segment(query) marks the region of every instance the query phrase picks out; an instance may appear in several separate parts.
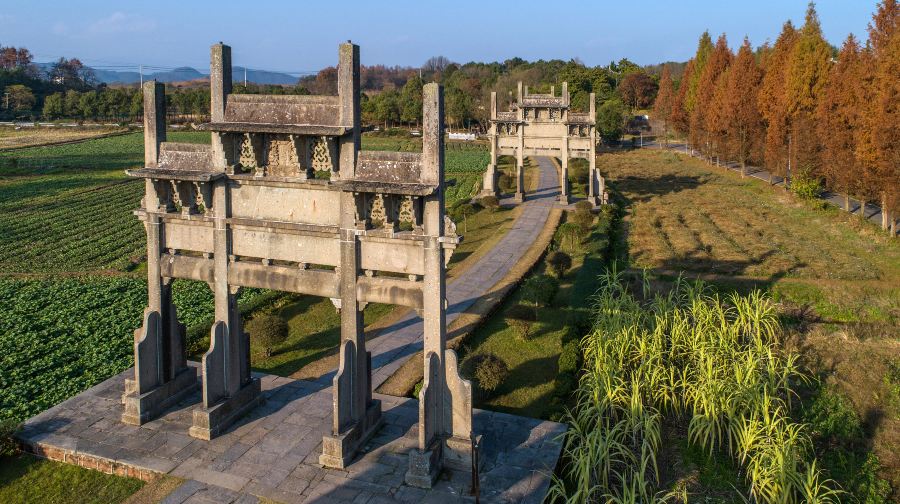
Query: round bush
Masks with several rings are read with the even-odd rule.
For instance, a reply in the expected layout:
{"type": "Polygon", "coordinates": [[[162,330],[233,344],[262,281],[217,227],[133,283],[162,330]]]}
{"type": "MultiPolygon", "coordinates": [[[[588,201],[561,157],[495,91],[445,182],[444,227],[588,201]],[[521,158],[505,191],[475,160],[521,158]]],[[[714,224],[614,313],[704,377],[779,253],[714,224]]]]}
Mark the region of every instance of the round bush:
{"type": "Polygon", "coordinates": [[[475,378],[478,388],[485,393],[489,393],[493,392],[499,388],[508,376],[509,372],[507,364],[499,357],[491,353],[474,356],[475,364],[475,378]]]}
{"type": "Polygon", "coordinates": [[[481,197],[480,201],[480,205],[492,212],[497,210],[499,207],[499,201],[497,197],[492,195],[481,197]]]}
{"type": "Polygon", "coordinates": [[[575,214],[584,213],[591,214],[593,209],[593,205],[588,201],[582,200],[575,204],[575,214]]]}
{"type": "Polygon", "coordinates": [[[522,338],[527,338],[530,332],[531,326],[536,322],[537,318],[535,308],[531,306],[521,305],[514,305],[505,312],[505,319],[508,325],[516,329],[519,334],[522,338]]]}
{"type": "Polygon", "coordinates": [[[553,299],[558,289],[558,282],[550,276],[544,275],[536,275],[527,279],[522,286],[522,295],[523,299],[537,306],[547,306],[553,299]]]}
{"type": "Polygon", "coordinates": [[[257,344],[263,348],[267,357],[271,356],[273,347],[284,342],[287,338],[289,329],[286,321],[282,318],[278,316],[270,314],[260,314],[249,321],[245,327],[250,336],[257,344]]]}
{"type": "Polygon", "coordinates": [[[547,258],[546,261],[548,268],[552,270],[557,277],[561,278],[572,265],[572,261],[569,255],[562,251],[557,250],[550,253],[547,258]]]}

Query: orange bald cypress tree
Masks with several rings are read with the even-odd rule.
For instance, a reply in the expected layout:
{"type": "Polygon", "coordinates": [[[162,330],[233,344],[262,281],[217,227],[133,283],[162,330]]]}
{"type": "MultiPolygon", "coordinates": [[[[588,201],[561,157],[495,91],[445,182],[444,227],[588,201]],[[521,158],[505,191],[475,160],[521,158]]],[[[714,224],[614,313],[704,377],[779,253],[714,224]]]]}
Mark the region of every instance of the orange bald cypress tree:
{"type": "Polygon", "coordinates": [[[725,83],[725,101],[723,105],[729,145],[728,151],[741,165],[741,175],[746,175],[746,162],[758,149],[763,132],[762,118],[758,108],[757,98],[763,74],[757,63],[749,41],[746,37],[735,59],[728,72],[728,78],[725,83]]]}
{"type": "Polygon", "coordinates": [[[859,102],[860,94],[855,91],[859,85],[861,68],[859,44],[852,34],[846,39],[838,56],[838,61],[832,68],[826,85],[819,99],[816,111],[816,117],[818,140],[822,148],[821,157],[821,173],[825,177],[827,186],[831,190],[844,193],[844,209],[850,211],[849,195],[859,190],[858,181],[863,177],[856,156],[856,128],[860,126],[860,122],[865,106],[859,102]]]}
{"type": "Polygon", "coordinates": [[[881,199],[883,228],[891,228],[892,236],[896,236],[896,213],[900,208],[900,8],[896,0],[883,0],[879,5],[868,30],[873,62],[872,96],[874,100],[870,104],[867,128],[871,139],[875,140],[875,158],[871,189],[881,199]]]}
{"type": "Polygon", "coordinates": [[[789,60],[798,36],[797,31],[791,22],[787,21],[783,26],[782,31],[771,50],[766,56],[765,73],[760,88],[758,103],[766,131],[764,150],[765,165],[771,174],[783,177],[787,177],[787,165],[789,122],[786,105],[786,90],[785,83],[789,60]]]}
{"type": "Polygon", "coordinates": [[[654,112],[657,118],[663,121],[664,137],[665,146],[668,147],[668,136],[669,126],[672,119],[675,93],[670,71],[668,65],[664,65],[654,106],[654,112]]]}
{"type": "Polygon", "coordinates": [[[690,116],[690,123],[691,143],[695,145],[701,145],[707,156],[717,155],[711,131],[719,126],[712,123],[716,118],[712,115],[716,88],[721,76],[729,66],[733,54],[728,47],[726,38],[723,33],[719,38],[703,69],[697,88],[696,101],[690,116]]]}
{"type": "Polygon", "coordinates": [[[679,84],[678,90],[673,101],[671,114],[671,118],[674,129],[683,135],[687,136],[689,132],[689,114],[686,108],[687,93],[688,89],[688,76],[692,74],[694,66],[694,60],[689,60],[685,68],[684,76],[679,84]]]}
{"type": "MultiPolygon", "coordinates": [[[[792,51],[787,75],[786,104],[791,126],[790,131],[789,145],[793,147],[793,153],[789,152],[789,164],[799,176],[806,178],[818,176],[819,151],[814,122],[815,109],[827,80],[831,65],[832,55],[831,47],[824,39],[814,2],[809,2],[804,25],[801,29],[798,40],[792,51]]],[[[788,173],[789,181],[792,175],[788,173]]]]}
{"type": "Polygon", "coordinates": [[[722,157],[727,161],[730,153],[728,149],[729,145],[729,128],[727,106],[728,99],[727,94],[728,90],[727,83],[731,69],[727,67],[718,77],[715,83],[711,102],[708,109],[704,115],[704,129],[708,134],[710,145],[710,155],[715,156],[717,167],[722,157]]]}

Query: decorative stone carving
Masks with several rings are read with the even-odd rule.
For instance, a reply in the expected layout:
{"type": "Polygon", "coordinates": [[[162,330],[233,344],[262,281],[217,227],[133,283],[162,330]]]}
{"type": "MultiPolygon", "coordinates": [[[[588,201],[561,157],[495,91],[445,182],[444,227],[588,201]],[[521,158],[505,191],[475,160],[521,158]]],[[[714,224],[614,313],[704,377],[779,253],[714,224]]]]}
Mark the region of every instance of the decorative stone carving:
{"type": "Polygon", "coordinates": [[[319,137],[313,142],[311,160],[313,170],[318,171],[332,171],[333,167],[333,150],[332,143],[325,137],[319,137]]]}
{"type": "Polygon", "coordinates": [[[257,150],[255,147],[254,135],[250,133],[244,133],[240,148],[239,165],[244,169],[253,169],[263,166],[260,162],[257,150]]]}

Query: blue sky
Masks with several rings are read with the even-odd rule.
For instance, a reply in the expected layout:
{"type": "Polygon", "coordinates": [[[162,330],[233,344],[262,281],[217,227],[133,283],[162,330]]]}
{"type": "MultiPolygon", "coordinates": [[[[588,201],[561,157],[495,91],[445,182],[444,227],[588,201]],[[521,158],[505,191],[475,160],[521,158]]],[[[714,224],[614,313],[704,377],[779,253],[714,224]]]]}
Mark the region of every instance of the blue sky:
{"type": "MultiPolygon", "coordinates": [[[[34,1],[4,0],[0,5],[0,45],[26,46],[36,55],[36,61],[49,61],[60,56],[77,57],[92,65],[146,65],[207,67],[209,45],[221,40],[232,46],[234,64],[259,69],[290,71],[315,70],[336,63],[337,44],[349,38],[361,45],[361,63],[418,66],[430,56],[442,54],[457,62],[502,60],[516,56],[528,59],[578,58],[591,66],[626,57],[640,64],[687,59],[693,54],[698,36],[706,28],[715,36],[725,31],[733,48],[747,35],[755,46],[776,37],[786,18],[802,25],[807,0],[710,1],[706,0],[662,1],[561,1],[479,2],[466,0],[399,2],[339,0],[276,2],[263,1],[160,0],[152,2],[124,1],[56,0],[34,1]]],[[[826,37],[837,46],[851,32],[863,39],[877,0],[821,0],[816,3],[826,37]]]]}

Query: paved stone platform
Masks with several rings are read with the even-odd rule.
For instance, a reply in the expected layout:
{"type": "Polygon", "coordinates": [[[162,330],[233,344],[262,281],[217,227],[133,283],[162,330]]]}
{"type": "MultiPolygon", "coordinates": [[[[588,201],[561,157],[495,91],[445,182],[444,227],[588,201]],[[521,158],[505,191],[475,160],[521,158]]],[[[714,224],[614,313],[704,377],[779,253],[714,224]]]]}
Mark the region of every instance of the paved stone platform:
{"type": "MultiPolygon", "coordinates": [[[[382,402],[385,425],[346,471],[325,468],[317,464],[323,435],[330,430],[332,414],[332,390],[318,383],[255,373],[260,379],[266,402],[219,437],[207,442],[189,437],[192,409],[200,404],[199,393],[174,406],[162,417],[139,427],[120,423],[125,378],[134,374],[130,369],[28,420],[19,436],[22,442],[38,455],[108,472],[149,479],[158,474],[168,474],[188,480],[162,501],[167,504],[194,503],[253,503],[263,498],[286,503],[473,502],[471,474],[446,470],[430,492],[403,484],[408,464],[408,451],[417,445],[418,403],[412,399],[375,394],[382,402]]],[[[563,424],[483,410],[474,410],[474,431],[482,436],[481,501],[486,502],[540,503],[547,491],[552,471],[560,454],[563,424]]]]}

